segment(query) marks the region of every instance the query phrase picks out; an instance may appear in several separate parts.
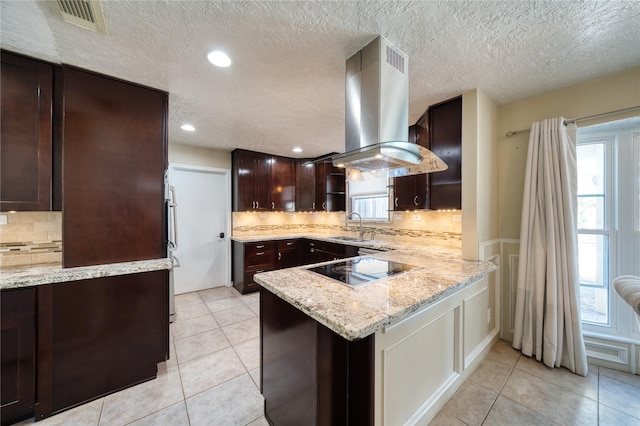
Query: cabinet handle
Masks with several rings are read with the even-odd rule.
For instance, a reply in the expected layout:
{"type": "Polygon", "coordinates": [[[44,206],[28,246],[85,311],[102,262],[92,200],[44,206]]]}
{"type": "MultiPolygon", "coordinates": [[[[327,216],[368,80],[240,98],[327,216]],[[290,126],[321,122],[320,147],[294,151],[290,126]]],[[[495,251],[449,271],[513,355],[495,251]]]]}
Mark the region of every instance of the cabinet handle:
{"type": "Polygon", "coordinates": [[[256,255],[259,256],[264,255],[264,252],[257,252],[256,255]]]}
{"type": "Polygon", "coordinates": [[[315,204],[317,203],[313,202],[312,205],[312,209],[315,210],[316,208],[315,204]]]}
{"type": "Polygon", "coordinates": [[[322,210],[326,210],[326,202],[323,202],[322,205],[322,210]]]}
{"type": "Polygon", "coordinates": [[[293,242],[287,242],[287,246],[290,246],[294,244],[293,242]]]}
{"type": "Polygon", "coordinates": [[[256,248],[259,249],[266,247],[263,245],[257,245],[256,248]]]}
{"type": "Polygon", "coordinates": [[[282,255],[281,254],[279,251],[278,256],[278,260],[281,260],[282,255]]]}
{"type": "Polygon", "coordinates": [[[395,207],[398,207],[398,197],[395,197],[395,202],[394,200],[395,207]]]}
{"type": "Polygon", "coordinates": [[[417,194],[414,198],[414,203],[417,207],[418,205],[418,198],[417,194]]]}
{"type": "Polygon", "coordinates": [[[271,205],[272,203],[271,208],[272,210],[275,209],[275,202],[272,201],[271,205]]]}

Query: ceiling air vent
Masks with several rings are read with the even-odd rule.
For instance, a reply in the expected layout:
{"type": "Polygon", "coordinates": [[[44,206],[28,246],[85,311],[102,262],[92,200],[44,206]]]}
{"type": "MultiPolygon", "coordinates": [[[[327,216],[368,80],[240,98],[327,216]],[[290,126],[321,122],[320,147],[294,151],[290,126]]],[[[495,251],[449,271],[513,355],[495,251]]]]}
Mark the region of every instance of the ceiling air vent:
{"type": "Polygon", "coordinates": [[[97,0],[57,0],[57,3],[60,10],[65,21],[89,30],[106,33],[106,28],[100,2],[97,0]]]}

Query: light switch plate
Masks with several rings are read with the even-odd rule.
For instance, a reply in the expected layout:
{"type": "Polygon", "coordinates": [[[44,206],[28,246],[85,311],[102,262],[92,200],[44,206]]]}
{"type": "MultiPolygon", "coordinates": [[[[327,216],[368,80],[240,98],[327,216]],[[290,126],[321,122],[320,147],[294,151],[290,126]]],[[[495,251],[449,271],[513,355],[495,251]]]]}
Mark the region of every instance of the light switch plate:
{"type": "Polygon", "coordinates": [[[417,214],[415,215],[413,215],[412,218],[413,221],[420,221],[421,219],[421,215],[417,214]]]}
{"type": "Polygon", "coordinates": [[[402,221],[403,217],[402,214],[394,214],[394,221],[402,221]]]}
{"type": "Polygon", "coordinates": [[[462,221],[462,215],[454,215],[453,217],[453,221],[459,222],[462,221]]]}
{"type": "Polygon", "coordinates": [[[261,219],[265,219],[267,217],[266,213],[260,213],[260,216],[259,216],[261,219]]]}
{"type": "Polygon", "coordinates": [[[3,214],[4,215],[0,215],[0,225],[7,225],[8,223],[8,219],[7,215],[3,214]]]}

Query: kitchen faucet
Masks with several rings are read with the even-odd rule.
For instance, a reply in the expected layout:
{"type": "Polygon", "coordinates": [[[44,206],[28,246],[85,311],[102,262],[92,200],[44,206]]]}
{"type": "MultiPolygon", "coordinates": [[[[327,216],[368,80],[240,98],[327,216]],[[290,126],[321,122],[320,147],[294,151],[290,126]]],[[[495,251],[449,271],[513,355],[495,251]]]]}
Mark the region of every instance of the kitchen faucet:
{"type": "Polygon", "coordinates": [[[364,231],[362,227],[362,218],[360,214],[355,212],[353,212],[347,214],[347,218],[348,220],[350,216],[356,215],[359,219],[359,239],[362,240],[364,236],[364,231]]]}

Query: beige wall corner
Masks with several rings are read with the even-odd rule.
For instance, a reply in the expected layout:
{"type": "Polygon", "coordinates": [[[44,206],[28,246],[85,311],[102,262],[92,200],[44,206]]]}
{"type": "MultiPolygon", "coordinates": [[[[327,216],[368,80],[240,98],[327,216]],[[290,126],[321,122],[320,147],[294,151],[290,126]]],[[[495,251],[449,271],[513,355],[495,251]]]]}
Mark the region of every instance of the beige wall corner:
{"type": "Polygon", "coordinates": [[[169,143],[168,155],[170,163],[194,165],[197,166],[218,168],[227,169],[231,169],[231,152],[215,149],[188,145],[177,143],[169,143]]]}
{"type": "Polygon", "coordinates": [[[463,94],[462,143],[462,248],[463,258],[467,260],[477,260],[479,255],[479,244],[499,237],[498,214],[498,158],[497,135],[498,109],[497,105],[481,91],[474,89],[463,94]]]}

